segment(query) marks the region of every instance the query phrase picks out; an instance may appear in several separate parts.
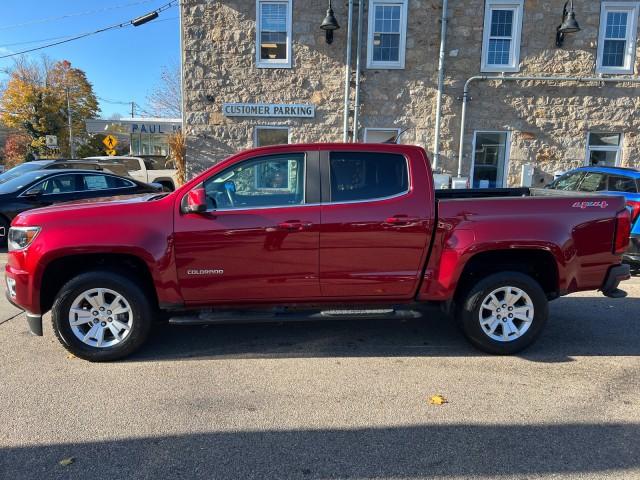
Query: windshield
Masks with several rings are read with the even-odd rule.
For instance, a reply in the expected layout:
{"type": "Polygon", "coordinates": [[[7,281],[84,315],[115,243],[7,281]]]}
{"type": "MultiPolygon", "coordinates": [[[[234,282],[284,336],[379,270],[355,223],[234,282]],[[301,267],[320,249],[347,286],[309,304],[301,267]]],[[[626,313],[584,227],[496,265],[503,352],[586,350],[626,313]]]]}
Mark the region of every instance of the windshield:
{"type": "Polygon", "coordinates": [[[39,163],[35,163],[27,162],[12,168],[4,173],[0,174],[0,185],[8,181],[18,177],[25,173],[38,170],[44,167],[39,163]]]}
{"type": "Polygon", "coordinates": [[[45,176],[50,172],[36,170],[34,171],[28,172],[0,183],[0,194],[5,194],[14,193],[18,191],[24,187],[31,184],[37,180],[45,176]]]}

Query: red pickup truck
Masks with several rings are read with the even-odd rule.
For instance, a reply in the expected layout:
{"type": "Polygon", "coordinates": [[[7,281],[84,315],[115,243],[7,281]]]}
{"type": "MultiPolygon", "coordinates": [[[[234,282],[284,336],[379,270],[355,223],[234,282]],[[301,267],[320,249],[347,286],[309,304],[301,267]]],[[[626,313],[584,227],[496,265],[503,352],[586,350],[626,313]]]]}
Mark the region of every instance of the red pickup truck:
{"type": "Polygon", "coordinates": [[[77,356],[94,362],[123,358],[142,346],[153,322],[161,318],[176,323],[331,318],[405,318],[419,315],[425,305],[439,305],[456,318],[468,340],[484,351],[499,354],[516,353],[533,342],[548,319],[547,301],[572,292],[598,289],[610,297],[623,296],[617,285],[629,276],[629,268],[619,262],[628,244],[630,218],[622,197],[544,197],[526,189],[434,191],[431,168],[425,150],[416,146],[377,144],[311,144],[265,147],[239,153],[207,170],[174,192],[71,203],[28,211],[12,221],[6,277],[8,299],[26,311],[30,332],[42,336],[42,315],[51,309],[54,332],[65,348],[77,356]]]}

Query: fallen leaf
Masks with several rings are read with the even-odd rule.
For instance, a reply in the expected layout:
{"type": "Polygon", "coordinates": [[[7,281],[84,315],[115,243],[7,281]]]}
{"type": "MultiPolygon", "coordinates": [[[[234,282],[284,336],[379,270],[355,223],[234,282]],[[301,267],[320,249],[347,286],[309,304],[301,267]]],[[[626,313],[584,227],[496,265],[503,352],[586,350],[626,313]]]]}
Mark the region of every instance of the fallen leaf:
{"type": "Polygon", "coordinates": [[[73,359],[77,358],[74,354],[70,353],[68,354],[67,354],[66,358],[69,359],[73,359]]]}
{"type": "Polygon", "coordinates": [[[432,395],[429,399],[429,403],[433,405],[442,405],[449,402],[448,401],[448,400],[440,394],[432,395]]]}
{"type": "Polygon", "coordinates": [[[61,460],[59,463],[62,466],[68,466],[74,463],[75,462],[75,458],[73,457],[69,457],[61,460]]]}

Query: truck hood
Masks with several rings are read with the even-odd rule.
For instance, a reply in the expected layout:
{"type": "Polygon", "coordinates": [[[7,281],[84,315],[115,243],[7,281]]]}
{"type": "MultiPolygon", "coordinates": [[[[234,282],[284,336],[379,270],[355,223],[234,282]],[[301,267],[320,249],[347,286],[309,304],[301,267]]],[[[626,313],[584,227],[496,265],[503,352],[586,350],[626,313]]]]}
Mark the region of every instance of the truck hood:
{"type": "Polygon", "coordinates": [[[74,212],[90,209],[119,209],[141,204],[151,201],[155,196],[159,199],[165,198],[168,194],[158,193],[125,195],[113,197],[103,197],[87,199],[58,203],[50,206],[33,209],[22,213],[17,216],[13,223],[15,225],[24,225],[33,224],[33,221],[40,222],[42,217],[58,216],[62,215],[71,218],[74,212]]]}

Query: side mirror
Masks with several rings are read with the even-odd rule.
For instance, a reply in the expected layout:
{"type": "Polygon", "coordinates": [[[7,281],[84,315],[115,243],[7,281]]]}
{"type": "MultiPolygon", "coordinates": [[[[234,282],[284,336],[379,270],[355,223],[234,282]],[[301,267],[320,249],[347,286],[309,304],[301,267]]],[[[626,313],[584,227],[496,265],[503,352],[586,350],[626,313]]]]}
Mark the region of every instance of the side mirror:
{"type": "Polygon", "coordinates": [[[165,191],[164,190],[164,185],[161,184],[156,182],[152,182],[148,184],[153,187],[156,191],[161,192],[165,191]]]}
{"type": "Polygon", "coordinates": [[[195,188],[188,192],[183,201],[183,213],[203,213],[207,211],[206,192],[204,186],[200,186],[195,188]]]}

